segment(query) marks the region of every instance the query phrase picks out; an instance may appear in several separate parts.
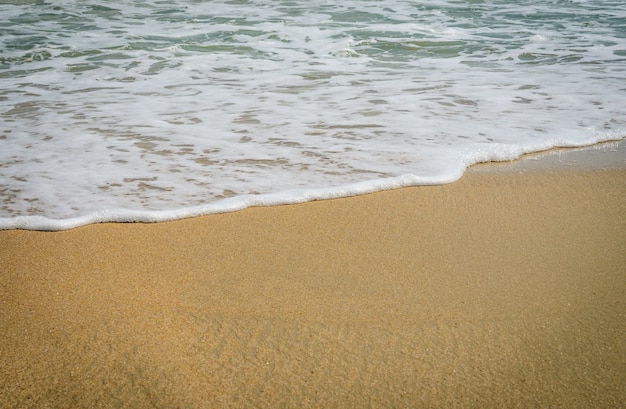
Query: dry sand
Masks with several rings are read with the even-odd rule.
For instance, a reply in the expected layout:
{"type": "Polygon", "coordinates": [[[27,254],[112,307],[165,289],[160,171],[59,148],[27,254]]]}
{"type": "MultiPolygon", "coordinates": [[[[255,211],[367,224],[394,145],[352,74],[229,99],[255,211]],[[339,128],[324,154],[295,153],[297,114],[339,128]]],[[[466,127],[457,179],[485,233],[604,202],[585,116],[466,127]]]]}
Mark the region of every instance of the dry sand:
{"type": "Polygon", "coordinates": [[[243,211],[159,224],[102,224],[56,233],[13,231],[0,232],[0,407],[126,407],[130,408],[297,407],[364,407],[468,408],[507,407],[626,408],[626,167],[610,169],[558,166],[552,170],[483,172],[487,167],[477,168],[458,182],[444,186],[408,188],[350,198],[243,211]]]}

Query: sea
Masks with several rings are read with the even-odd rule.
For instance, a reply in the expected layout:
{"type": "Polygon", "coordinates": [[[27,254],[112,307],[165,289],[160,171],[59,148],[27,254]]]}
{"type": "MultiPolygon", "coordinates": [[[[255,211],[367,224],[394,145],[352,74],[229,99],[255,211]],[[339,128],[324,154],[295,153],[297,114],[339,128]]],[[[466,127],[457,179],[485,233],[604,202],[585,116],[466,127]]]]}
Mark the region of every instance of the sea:
{"type": "Polygon", "coordinates": [[[405,186],[444,184],[458,180],[469,166],[478,162],[510,160],[530,152],[623,139],[626,135],[626,1],[609,0],[234,0],[200,1],[166,0],[0,0],[0,229],[62,230],[99,222],[155,222],[242,209],[348,196],[405,186]]]}

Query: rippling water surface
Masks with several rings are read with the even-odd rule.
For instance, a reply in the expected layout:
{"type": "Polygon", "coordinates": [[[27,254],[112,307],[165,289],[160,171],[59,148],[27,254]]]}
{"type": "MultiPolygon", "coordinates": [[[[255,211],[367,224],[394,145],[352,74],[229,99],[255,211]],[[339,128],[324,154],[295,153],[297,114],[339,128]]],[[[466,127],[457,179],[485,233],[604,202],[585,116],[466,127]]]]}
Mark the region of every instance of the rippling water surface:
{"type": "Polygon", "coordinates": [[[619,1],[414,1],[391,0],[299,1],[86,1],[0,1],[0,228],[60,229],[99,221],[162,220],[247,207],[342,196],[398,186],[450,182],[459,178],[467,166],[478,161],[510,159],[523,153],[558,146],[580,145],[626,137],[626,5],[619,1]]]}

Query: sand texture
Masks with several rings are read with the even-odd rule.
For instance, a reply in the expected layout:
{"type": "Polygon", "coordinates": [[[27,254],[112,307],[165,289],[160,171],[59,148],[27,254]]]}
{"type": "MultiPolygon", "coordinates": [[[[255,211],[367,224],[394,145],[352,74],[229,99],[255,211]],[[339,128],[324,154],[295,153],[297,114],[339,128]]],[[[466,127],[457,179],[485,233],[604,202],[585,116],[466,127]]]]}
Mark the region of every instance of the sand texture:
{"type": "Polygon", "coordinates": [[[56,233],[17,231],[0,231],[0,408],[162,408],[367,407],[436,408],[611,408],[626,407],[626,169],[568,169],[528,172],[469,172],[461,181],[445,186],[407,188],[350,198],[242,211],[160,224],[100,224],[56,233]]]}

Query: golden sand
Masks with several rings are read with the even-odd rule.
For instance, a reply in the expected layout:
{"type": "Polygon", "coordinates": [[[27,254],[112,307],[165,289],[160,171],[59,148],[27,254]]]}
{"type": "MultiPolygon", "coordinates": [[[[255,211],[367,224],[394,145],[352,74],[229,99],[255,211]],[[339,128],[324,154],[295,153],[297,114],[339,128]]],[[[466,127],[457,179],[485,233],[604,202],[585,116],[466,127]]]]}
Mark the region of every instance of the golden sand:
{"type": "Polygon", "coordinates": [[[626,169],[561,168],[530,172],[469,172],[461,181],[445,186],[408,188],[349,198],[241,211],[159,224],[99,224],[57,233],[17,231],[0,231],[0,407],[98,408],[347,407],[485,408],[492,407],[626,408],[626,169]]]}

